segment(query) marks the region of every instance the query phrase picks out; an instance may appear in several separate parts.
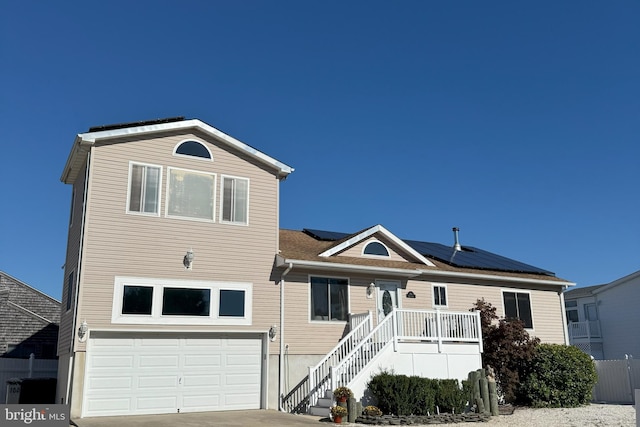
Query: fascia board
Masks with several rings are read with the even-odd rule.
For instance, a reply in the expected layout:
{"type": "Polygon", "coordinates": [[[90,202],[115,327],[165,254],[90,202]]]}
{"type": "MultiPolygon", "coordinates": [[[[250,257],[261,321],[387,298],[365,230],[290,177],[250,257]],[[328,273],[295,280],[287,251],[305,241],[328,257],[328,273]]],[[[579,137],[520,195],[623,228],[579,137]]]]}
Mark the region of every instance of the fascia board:
{"type": "Polygon", "coordinates": [[[325,270],[360,273],[372,273],[384,275],[400,276],[410,278],[420,275],[420,270],[411,270],[394,268],[367,266],[348,264],[329,263],[325,262],[299,260],[279,258],[278,261],[278,266],[283,266],[291,264],[294,268],[297,267],[309,268],[321,270],[325,270]]]}
{"type": "Polygon", "coordinates": [[[74,146],[63,171],[61,180],[65,181],[66,177],[71,166],[72,160],[81,145],[92,145],[101,140],[105,140],[122,137],[130,135],[143,135],[175,130],[198,129],[211,136],[245,153],[261,162],[277,169],[281,177],[286,176],[294,171],[293,168],[232,137],[217,129],[197,119],[191,119],[177,122],[165,123],[94,132],[90,132],[78,134],[74,142],[74,146]]]}
{"type": "Polygon", "coordinates": [[[576,283],[570,282],[562,282],[556,281],[525,278],[521,278],[510,276],[504,276],[485,274],[469,273],[434,270],[421,270],[421,275],[467,279],[479,279],[492,281],[507,282],[542,285],[548,285],[566,288],[577,285],[576,283]]]}
{"type": "Polygon", "coordinates": [[[376,225],[341,243],[323,252],[318,256],[325,257],[329,257],[343,250],[364,240],[374,234],[379,232],[394,243],[426,265],[433,267],[435,267],[435,265],[385,228],[381,225],[376,225]]]}

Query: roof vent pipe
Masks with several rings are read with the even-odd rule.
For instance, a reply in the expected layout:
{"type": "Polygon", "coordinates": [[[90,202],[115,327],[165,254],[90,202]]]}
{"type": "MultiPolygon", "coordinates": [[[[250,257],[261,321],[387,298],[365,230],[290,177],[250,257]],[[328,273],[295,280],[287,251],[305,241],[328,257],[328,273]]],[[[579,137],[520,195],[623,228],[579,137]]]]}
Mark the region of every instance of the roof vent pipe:
{"type": "Polygon", "coordinates": [[[458,227],[454,227],[452,228],[454,235],[454,250],[457,251],[461,251],[462,249],[462,248],[459,242],[458,233],[459,233],[459,229],[458,227]]]}

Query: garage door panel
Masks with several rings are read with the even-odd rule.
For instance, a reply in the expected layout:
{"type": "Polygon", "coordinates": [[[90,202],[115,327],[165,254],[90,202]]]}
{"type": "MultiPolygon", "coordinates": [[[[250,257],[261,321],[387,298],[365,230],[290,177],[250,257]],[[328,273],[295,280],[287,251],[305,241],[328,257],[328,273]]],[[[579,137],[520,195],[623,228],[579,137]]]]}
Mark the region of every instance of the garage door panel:
{"type": "Polygon", "coordinates": [[[167,413],[244,409],[259,409],[261,400],[262,360],[262,338],[254,334],[249,338],[244,338],[239,335],[221,338],[208,334],[206,338],[168,336],[163,338],[157,333],[151,338],[139,334],[132,338],[113,337],[91,338],[88,348],[83,416],[167,413]]]}

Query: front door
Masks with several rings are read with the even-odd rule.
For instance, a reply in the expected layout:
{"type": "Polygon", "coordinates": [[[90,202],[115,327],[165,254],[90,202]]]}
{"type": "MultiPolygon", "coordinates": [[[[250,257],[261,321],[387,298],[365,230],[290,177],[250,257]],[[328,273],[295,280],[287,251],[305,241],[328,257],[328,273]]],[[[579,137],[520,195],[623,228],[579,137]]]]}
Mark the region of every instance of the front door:
{"type": "Polygon", "coordinates": [[[398,307],[398,290],[400,286],[400,283],[396,281],[376,281],[376,286],[378,290],[377,295],[377,303],[378,323],[380,322],[396,308],[398,307]]]}

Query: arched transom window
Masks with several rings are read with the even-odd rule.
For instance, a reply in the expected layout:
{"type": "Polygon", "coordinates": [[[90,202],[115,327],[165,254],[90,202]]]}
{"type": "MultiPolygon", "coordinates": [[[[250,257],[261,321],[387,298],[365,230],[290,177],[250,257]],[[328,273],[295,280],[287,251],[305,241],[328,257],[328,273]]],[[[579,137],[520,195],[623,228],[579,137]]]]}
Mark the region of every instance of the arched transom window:
{"type": "Polygon", "coordinates": [[[175,150],[175,154],[196,157],[212,160],[211,152],[209,150],[205,145],[197,141],[193,140],[188,140],[183,142],[176,146],[175,150]]]}
{"type": "Polygon", "coordinates": [[[389,255],[388,249],[380,242],[375,241],[367,244],[364,249],[363,252],[364,255],[368,255],[383,256],[388,257],[389,255]]]}

